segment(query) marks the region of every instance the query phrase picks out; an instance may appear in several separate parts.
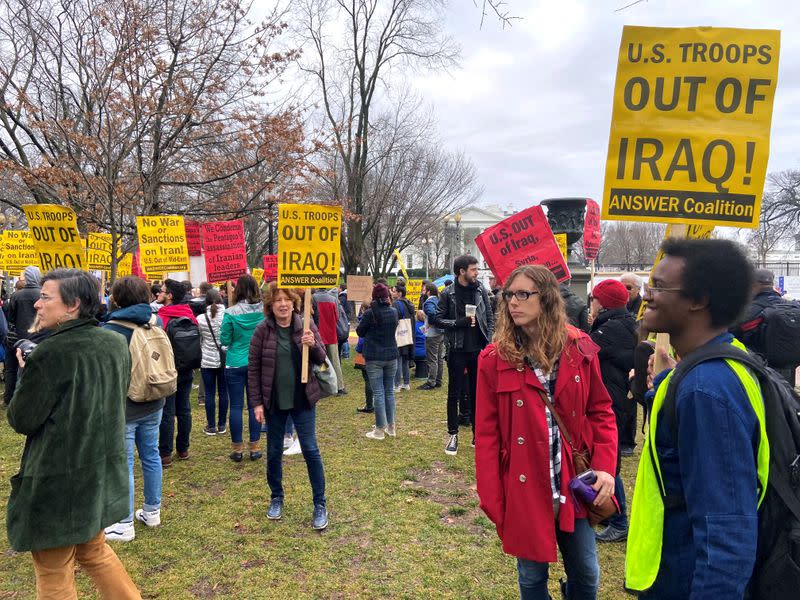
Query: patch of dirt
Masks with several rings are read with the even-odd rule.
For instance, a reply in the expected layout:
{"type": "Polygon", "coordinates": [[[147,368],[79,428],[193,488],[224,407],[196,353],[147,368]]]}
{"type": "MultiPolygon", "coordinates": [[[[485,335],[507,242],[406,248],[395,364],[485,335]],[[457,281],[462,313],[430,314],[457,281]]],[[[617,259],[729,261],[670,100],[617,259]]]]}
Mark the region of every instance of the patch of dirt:
{"type": "Polygon", "coordinates": [[[145,570],[145,574],[149,577],[151,577],[164,572],[171,568],[172,565],[169,563],[162,563],[162,564],[149,567],[145,570]]]}
{"type": "Polygon", "coordinates": [[[229,585],[221,583],[212,584],[208,577],[203,577],[196,582],[189,590],[191,594],[195,597],[203,599],[210,599],[218,596],[229,597],[230,592],[231,590],[229,585]]]}
{"type": "MultiPolygon", "coordinates": [[[[475,485],[470,483],[463,473],[449,468],[441,461],[435,461],[429,469],[413,471],[408,479],[402,482],[402,486],[410,492],[413,496],[434,502],[442,506],[440,521],[446,525],[463,527],[475,535],[485,536],[488,530],[476,522],[483,514],[479,507],[479,503],[475,485]]],[[[409,497],[408,502],[414,501],[409,497]]]]}
{"type": "Polygon", "coordinates": [[[251,560],[246,560],[241,562],[241,567],[244,569],[249,569],[254,568],[265,565],[267,561],[263,559],[255,559],[251,560]]]}

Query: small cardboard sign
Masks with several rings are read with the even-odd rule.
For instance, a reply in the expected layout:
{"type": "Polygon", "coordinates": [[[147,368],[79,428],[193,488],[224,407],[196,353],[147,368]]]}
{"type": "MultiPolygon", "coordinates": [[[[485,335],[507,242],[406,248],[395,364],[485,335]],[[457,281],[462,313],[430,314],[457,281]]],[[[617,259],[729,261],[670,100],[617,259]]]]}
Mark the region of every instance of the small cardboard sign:
{"type": "Polygon", "coordinates": [[[348,301],[359,302],[364,302],[368,303],[372,301],[373,282],[373,278],[369,276],[348,275],[346,280],[348,301]]]}

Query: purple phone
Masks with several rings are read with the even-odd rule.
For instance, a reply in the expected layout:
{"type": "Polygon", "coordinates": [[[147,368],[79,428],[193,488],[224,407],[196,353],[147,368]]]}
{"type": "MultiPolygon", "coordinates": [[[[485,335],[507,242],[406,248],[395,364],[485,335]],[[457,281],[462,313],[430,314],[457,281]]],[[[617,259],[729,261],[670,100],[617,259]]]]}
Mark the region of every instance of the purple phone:
{"type": "Polygon", "coordinates": [[[569,488],[577,504],[578,503],[589,504],[593,503],[598,493],[591,487],[597,480],[595,472],[590,469],[578,475],[570,481],[569,488]]]}

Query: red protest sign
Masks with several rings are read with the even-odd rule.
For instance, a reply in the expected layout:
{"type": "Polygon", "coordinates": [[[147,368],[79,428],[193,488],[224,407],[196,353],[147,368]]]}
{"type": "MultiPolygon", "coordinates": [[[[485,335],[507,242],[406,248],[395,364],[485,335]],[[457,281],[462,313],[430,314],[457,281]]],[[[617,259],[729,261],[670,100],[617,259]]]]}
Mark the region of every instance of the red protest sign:
{"type": "Polygon", "coordinates": [[[519,266],[530,264],[537,264],[545,266],[553,272],[559,282],[570,279],[570,273],[541,206],[534,206],[510,217],[485,230],[474,241],[500,284],[519,266]]]}
{"type": "Polygon", "coordinates": [[[140,252],[138,248],[134,254],[131,267],[131,271],[132,275],[140,278],[146,280],[145,275],[141,267],[140,260],[140,252]]]}
{"type": "Polygon", "coordinates": [[[587,260],[592,260],[596,259],[599,253],[601,242],[601,225],[600,227],[601,213],[600,208],[596,201],[587,198],[586,203],[586,213],[583,238],[584,255],[587,260]]]}
{"type": "Polygon", "coordinates": [[[191,256],[200,256],[202,253],[202,249],[201,226],[199,222],[185,220],[184,223],[188,253],[191,256]]]}
{"type": "Polygon", "coordinates": [[[272,255],[263,255],[263,267],[264,271],[263,280],[265,282],[276,281],[278,278],[278,257],[277,253],[272,255]]]}
{"type": "Polygon", "coordinates": [[[239,220],[206,223],[201,226],[202,232],[207,281],[213,283],[234,280],[248,272],[243,223],[239,220]]]}

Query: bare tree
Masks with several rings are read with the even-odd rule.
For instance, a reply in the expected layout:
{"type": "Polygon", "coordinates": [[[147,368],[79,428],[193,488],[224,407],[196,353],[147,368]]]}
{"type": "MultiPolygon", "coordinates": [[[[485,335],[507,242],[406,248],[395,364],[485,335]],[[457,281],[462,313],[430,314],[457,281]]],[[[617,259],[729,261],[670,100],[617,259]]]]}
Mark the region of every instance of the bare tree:
{"type": "Polygon", "coordinates": [[[748,246],[754,253],[759,263],[765,263],[769,253],[793,243],[793,237],[798,231],[798,222],[784,211],[780,192],[766,192],[762,199],[759,223],[758,228],[745,230],[745,238],[748,246]]]}
{"type": "Polygon", "coordinates": [[[343,263],[347,272],[366,267],[365,238],[362,219],[369,209],[365,188],[370,168],[373,109],[386,89],[393,66],[405,66],[415,68],[448,68],[456,64],[458,53],[456,45],[441,30],[445,0],[391,0],[387,2],[376,0],[304,0],[297,5],[298,17],[302,23],[301,37],[310,49],[302,68],[314,78],[319,89],[321,106],[333,149],[338,155],[337,162],[343,177],[340,195],[332,200],[341,202],[345,215],[342,249],[343,263]]]}
{"type": "Polygon", "coordinates": [[[652,264],[663,238],[665,226],[660,224],[639,222],[621,221],[605,221],[601,223],[602,233],[602,243],[597,262],[602,265],[612,265],[627,269],[641,268],[652,264]]]}
{"type": "MultiPolygon", "coordinates": [[[[17,184],[27,201],[57,201],[75,208],[83,228],[110,232],[114,241],[123,240],[122,251],[134,244],[135,215],[178,211],[193,214],[234,215],[257,211],[260,195],[269,192],[283,173],[295,178],[298,163],[305,155],[302,126],[293,110],[268,110],[264,97],[269,86],[296,55],[294,51],[276,52],[273,45],[286,27],[277,12],[256,27],[246,19],[251,5],[247,0],[67,0],[1,0],[0,9],[0,173],[17,184]]],[[[4,197],[0,201],[19,206],[15,198],[4,197]]]]}
{"type": "Polygon", "coordinates": [[[777,220],[788,219],[800,225],[800,169],[790,169],[767,175],[767,187],[770,194],[769,202],[772,207],[768,216],[770,220],[777,220]]]}

